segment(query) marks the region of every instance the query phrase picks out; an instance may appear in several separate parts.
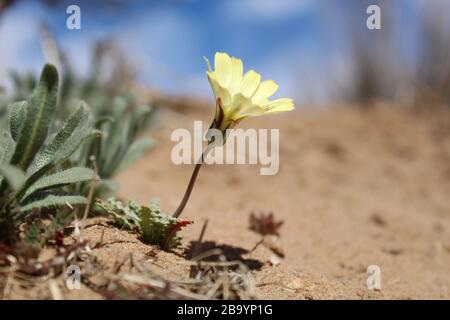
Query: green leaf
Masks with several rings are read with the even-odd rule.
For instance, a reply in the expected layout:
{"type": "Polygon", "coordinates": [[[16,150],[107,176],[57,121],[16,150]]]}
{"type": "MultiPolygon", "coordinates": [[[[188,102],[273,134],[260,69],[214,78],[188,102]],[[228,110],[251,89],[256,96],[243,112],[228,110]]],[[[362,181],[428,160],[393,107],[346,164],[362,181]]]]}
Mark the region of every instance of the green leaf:
{"type": "Polygon", "coordinates": [[[11,135],[14,141],[17,141],[20,133],[21,128],[25,121],[27,109],[28,104],[27,101],[21,101],[19,102],[13,103],[10,108],[10,127],[11,135]]]}
{"type": "Polygon", "coordinates": [[[130,165],[140,157],[149,147],[150,142],[141,142],[129,155],[126,163],[122,165],[122,161],[127,154],[131,146],[137,135],[142,128],[151,110],[151,108],[147,106],[140,106],[133,112],[126,128],[126,133],[124,136],[125,127],[123,120],[125,116],[126,106],[119,103],[126,101],[122,98],[116,98],[114,112],[115,121],[108,131],[109,135],[102,150],[106,150],[103,155],[102,160],[99,165],[100,169],[100,175],[103,177],[110,177],[116,174],[130,165]]]}
{"type": "Polygon", "coordinates": [[[58,212],[53,216],[49,216],[50,223],[44,223],[41,219],[37,219],[24,225],[23,228],[24,240],[30,244],[36,246],[40,249],[51,240],[54,239],[58,232],[62,232],[70,222],[70,217],[72,216],[69,212],[61,211],[63,212],[58,212]]]}
{"type": "Polygon", "coordinates": [[[86,204],[87,200],[85,197],[77,195],[60,195],[50,194],[43,198],[29,203],[21,207],[20,212],[24,212],[28,211],[32,209],[38,208],[63,206],[68,204],[73,205],[77,205],[86,204]]]}
{"type": "Polygon", "coordinates": [[[115,121],[113,117],[109,116],[105,116],[98,118],[95,123],[95,127],[96,129],[100,129],[104,124],[109,123],[114,123],[115,121]]]}
{"type": "Polygon", "coordinates": [[[122,159],[118,167],[114,172],[114,175],[124,170],[134,163],[147,151],[154,145],[154,140],[149,138],[143,138],[136,141],[131,145],[122,159]]]}
{"type": "Polygon", "coordinates": [[[42,221],[39,220],[29,225],[24,232],[24,238],[25,242],[33,246],[40,246],[42,243],[42,228],[41,230],[42,225],[42,221]]]}
{"type": "Polygon", "coordinates": [[[161,212],[160,207],[158,201],[153,200],[149,207],[141,206],[140,215],[140,223],[139,223],[141,234],[142,240],[146,243],[153,244],[162,245],[166,237],[172,226],[178,223],[180,221],[178,219],[167,215],[161,212]]]}
{"type": "Polygon", "coordinates": [[[0,175],[4,177],[6,181],[13,190],[17,190],[21,188],[21,187],[24,183],[26,178],[24,172],[18,168],[14,166],[6,164],[2,164],[4,165],[0,165],[0,175]]]}
{"type": "Polygon", "coordinates": [[[66,144],[71,137],[78,135],[83,131],[87,131],[89,124],[89,110],[83,101],[75,111],[69,118],[58,133],[52,138],[46,146],[42,148],[33,161],[30,166],[28,173],[30,175],[36,172],[56,159],[56,154],[62,149],[67,148],[66,144]]]}
{"type": "Polygon", "coordinates": [[[115,161],[119,155],[121,146],[123,143],[123,135],[124,127],[123,122],[125,115],[127,104],[125,99],[120,97],[116,97],[113,102],[112,111],[112,115],[115,121],[111,125],[108,131],[108,134],[105,141],[103,150],[105,150],[104,155],[99,165],[101,171],[100,174],[102,176],[109,176],[108,172],[111,172],[111,163],[115,161]]]}
{"type": "MultiPolygon", "coordinates": [[[[52,169],[58,164],[68,159],[78,148],[84,141],[92,137],[100,136],[102,132],[86,127],[77,127],[74,131],[72,135],[61,145],[47,162],[44,166],[39,165],[39,169],[36,171],[27,173],[28,178],[26,184],[26,189],[35,182],[47,172],[52,169]]],[[[17,195],[19,199],[23,198],[23,192],[17,195]]]]}
{"type": "Polygon", "coordinates": [[[27,109],[25,120],[21,128],[14,153],[11,160],[11,164],[15,165],[25,171],[45,141],[51,124],[56,105],[58,84],[58,74],[56,69],[53,65],[46,64],[43,69],[39,82],[30,99],[27,109]]]}
{"type": "Polygon", "coordinates": [[[27,189],[41,177],[51,170],[57,165],[66,160],[73,154],[84,141],[92,137],[100,136],[101,132],[93,129],[89,126],[88,111],[85,105],[82,102],[79,107],[63,127],[38,154],[27,172],[27,180],[25,185],[16,196],[17,199],[22,199],[27,189]]]}
{"type": "MultiPolygon", "coordinates": [[[[101,154],[102,140],[102,136],[93,139],[87,149],[87,161],[86,165],[89,165],[89,160],[88,160],[90,156],[95,156],[97,163],[101,163],[102,161],[101,154]]],[[[94,127],[99,130],[100,130],[103,125],[108,123],[112,124],[114,122],[114,118],[110,116],[104,116],[96,120],[94,127]]]]}
{"type": "Polygon", "coordinates": [[[114,193],[119,189],[119,185],[117,181],[110,179],[101,179],[95,186],[96,195],[102,198],[106,195],[113,193],[114,193]]]}
{"type": "Polygon", "coordinates": [[[155,218],[156,218],[149,207],[142,206],[140,213],[140,229],[142,238],[146,243],[153,244],[160,244],[161,240],[167,229],[169,226],[162,223],[156,223],[155,218]]]}
{"type": "Polygon", "coordinates": [[[142,128],[147,119],[147,118],[150,113],[151,109],[149,106],[143,105],[144,106],[140,106],[133,112],[132,117],[129,124],[127,136],[127,143],[130,144],[133,142],[139,132],[142,128]]]}
{"type": "Polygon", "coordinates": [[[107,202],[104,202],[100,200],[95,203],[97,207],[98,207],[105,211],[112,216],[114,222],[117,226],[121,228],[125,228],[131,230],[137,228],[139,225],[140,219],[138,215],[142,207],[136,203],[132,201],[128,201],[128,205],[124,205],[121,201],[114,198],[109,198],[107,202]]]}
{"type": "Polygon", "coordinates": [[[116,225],[121,228],[125,228],[133,230],[138,229],[142,240],[146,243],[155,245],[159,245],[165,249],[169,249],[179,244],[181,237],[177,233],[184,227],[192,223],[192,221],[182,220],[169,216],[161,212],[159,201],[155,199],[151,201],[149,206],[142,206],[132,201],[128,201],[126,205],[121,201],[115,198],[111,198],[106,202],[99,200],[95,203],[96,207],[108,213],[113,218],[116,225]]]}
{"type": "Polygon", "coordinates": [[[80,128],[80,130],[77,129],[72,136],[68,138],[65,142],[55,153],[51,159],[48,163],[30,176],[30,179],[35,176],[40,176],[47,171],[63,161],[68,159],[79,147],[85,140],[95,137],[101,137],[101,132],[97,130],[90,128],[80,128]]]}
{"type": "MultiPolygon", "coordinates": [[[[90,181],[96,175],[92,169],[79,167],[75,167],[46,176],[42,177],[27,189],[22,199],[22,200],[33,194],[35,192],[39,190],[43,190],[51,188],[59,187],[70,184],[79,182],[90,181]]],[[[95,178],[98,179],[98,177],[95,178]]]]}
{"type": "Polygon", "coordinates": [[[1,147],[0,164],[7,164],[9,163],[15,148],[16,143],[14,141],[11,136],[8,132],[3,132],[1,143],[1,147]]]}

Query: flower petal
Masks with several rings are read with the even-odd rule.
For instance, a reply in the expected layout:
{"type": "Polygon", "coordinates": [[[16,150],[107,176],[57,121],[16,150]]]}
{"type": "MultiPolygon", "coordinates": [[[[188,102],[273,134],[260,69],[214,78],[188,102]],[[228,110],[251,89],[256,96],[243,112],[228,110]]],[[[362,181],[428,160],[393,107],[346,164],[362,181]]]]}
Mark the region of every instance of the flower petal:
{"type": "Polygon", "coordinates": [[[223,104],[224,108],[225,109],[229,108],[229,104],[231,103],[231,97],[228,89],[223,88],[219,82],[218,83],[216,75],[215,73],[207,72],[208,79],[215,96],[216,99],[220,98],[223,104]]]}
{"type": "Polygon", "coordinates": [[[290,111],[294,109],[294,104],[292,99],[288,98],[281,98],[272,101],[266,106],[266,110],[265,112],[266,114],[271,113],[278,113],[283,112],[290,111]]]}
{"type": "Polygon", "coordinates": [[[252,105],[248,105],[243,109],[241,111],[238,118],[239,120],[243,118],[254,116],[259,116],[264,114],[265,113],[264,109],[261,106],[253,104],[252,105]]]}
{"type": "Polygon", "coordinates": [[[211,66],[208,58],[204,56],[203,57],[207,65],[208,70],[209,72],[213,72],[211,68],[211,66]]]}
{"type": "Polygon", "coordinates": [[[241,83],[243,75],[243,64],[242,60],[234,57],[231,57],[232,71],[232,77],[230,87],[231,94],[233,94],[237,92],[241,83]]]}
{"type": "Polygon", "coordinates": [[[249,70],[243,77],[240,87],[240,92],[247,97],[251,97],[254,94],[258,87],[260,83],[261,77],[261,75],[253,70],[249,70]]]}
{"type": "Polygon", "coordinates": [[[230,56],[228,54],[224,53],[217,52],[215,55],[215,71],[217,78],[218,82],[225,88],[228,88],[230,84],[232,76],[232,65],[230,56]]]}
{"type": "Polygon", "coordinates": [[[279,86],[272,80],[266,80],[261,82],[258,89],[254,95],[253,94],[252,101],[255,103],[259,103],[264,102],[277,91],[279,86]]]}
{"type": "Polygon", "coordinates": [[[259,115],[263,114],[265,109],[261,106],[253,104],[250,98],[245,96],[241,93],[239,93],[233,97],[233,105],[232,116],[233,120],[237,120],[250,116],[259,115]]]}

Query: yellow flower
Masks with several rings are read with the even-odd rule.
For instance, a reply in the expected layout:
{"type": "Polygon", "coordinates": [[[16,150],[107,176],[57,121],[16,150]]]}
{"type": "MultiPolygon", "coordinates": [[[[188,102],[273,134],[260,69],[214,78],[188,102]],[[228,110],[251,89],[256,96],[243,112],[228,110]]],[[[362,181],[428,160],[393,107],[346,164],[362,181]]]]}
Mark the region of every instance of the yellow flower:
{"type": "Polygon", "coordinates": [[[293,110],[294,108],[293,100],[288,98],[281,98],[270,101],[269,98],[278,90],[278,85],[272,80],[261,81],[261,75],[253,70],[250,70],[243,75],[243,63],[241,59],[231,57],[226,53],[216,52],[214,62],[215,70],[213,71],[207,58],[205,58],[208,67],[207,76],[215,96],[217,104],[214,127],[221,130],[223,132],[227,129],[235,126],[239,122],[247,117],[278,113],[293,110]]]}

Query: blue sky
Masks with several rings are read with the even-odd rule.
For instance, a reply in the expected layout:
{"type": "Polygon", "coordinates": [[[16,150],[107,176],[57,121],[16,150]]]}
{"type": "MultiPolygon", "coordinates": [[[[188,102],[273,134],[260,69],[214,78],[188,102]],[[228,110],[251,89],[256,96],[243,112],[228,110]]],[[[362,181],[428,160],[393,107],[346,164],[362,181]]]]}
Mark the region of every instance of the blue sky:
{"type": "MultiPolygon", "coordinates": [[[[72,67],[82,76],[86,74],[89,66],[92,45],[99,39],[112,38],[119,45],[139,71],[138,76],[141,81],[171,93],[207,96],[210,90],[205,77],[205,65],[202,57],[207,55],[211,60],[215,51],[225,51],[244,60],[245,65],[262,73],[264,78],[272,78],[280,84],[279,96],[291,96],[301,103],[320,102],[331,98],[335,90],[334,78],[345,84],[351,76],[351,59],[348,55],[348,30],[345,25],[347,15],[342,14],[349,8],[354,10],[354,19],[360,20],[361,28],[365,29],[365,7],[353,8],[359,0],[227,0],[221,1],[193,0],[131,1],[132,5],[122,7],[118,10],[96,7],[93,1],[71,1],[81,7],[82,30],[67,30],[65,26],[66,19],[65,6],[48,8],[35,1],[23,0],[7,11],[0,21],[0,84],[5,85],[5,75],[8,69],[15,68],[23,71],[30,70],[37,73],[46,59],[42,55],[38,30],[39,25],[43,20],[49,25],[63,50],[68,54],[72,67]]],[[[401,23],[412,21],[415,6],[410,3],[419,3],[425,0],[398,0],[401,23]]],[[[405,31],[399,38],[408,39],[409,32],[406,26],[405,31]]]]}

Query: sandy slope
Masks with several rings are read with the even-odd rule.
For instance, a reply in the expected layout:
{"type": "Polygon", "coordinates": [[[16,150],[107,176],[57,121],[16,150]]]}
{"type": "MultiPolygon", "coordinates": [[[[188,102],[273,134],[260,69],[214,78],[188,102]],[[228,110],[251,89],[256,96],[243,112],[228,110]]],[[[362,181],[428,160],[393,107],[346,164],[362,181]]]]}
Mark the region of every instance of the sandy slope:
{"type": "MultiPolygon", "coordinates": [[[[449,115],[444,112],[434,116],[420,115],[379,107],[366,113],[352,109],[335,109],[315,113],[299,112],[272,117],[253,119],[243,123],[243,127],[280,128],[280,172],[274,176],[260,176],[256,166],[232,165],[216,165],[203,168],[184,216],[195,221],[195,225],[185,230],[184,247],[197,237],[205,219],[211,219],[204,239],[224,248],[232,258],[241,257],[254,271],[255,277],[261,285],[258,290],[260,298],[290,299],[349,298],[450,298],[450,124],[449,115]],[[250,254],[246,253],[261,238],[248,229],[248,214],[254,210],[273,211],[278,218],[286,221],[280,238],[287,257],[278,267],[271,267],[267,262],[270,257],[269,250],[262,246],[250,254]],[[366,268],[370,265],[380,265],[382,276],[382,290],[378,292],[366,291],[366,268]]],[[[159,145],[120,178],[121,195],[146,203],[154,195],[160,198],[164,210],[169,212],[175,208],[181,197],[192,169],[189,165],[175,166],[170,160],[171,149],[175,143],[170,141],[171,130],[182,126],[192,131],[192,120],[199,119],[206,121],[209,109],[181,114],[166,114],[163,124],[156,134],[159,145]]]]}

